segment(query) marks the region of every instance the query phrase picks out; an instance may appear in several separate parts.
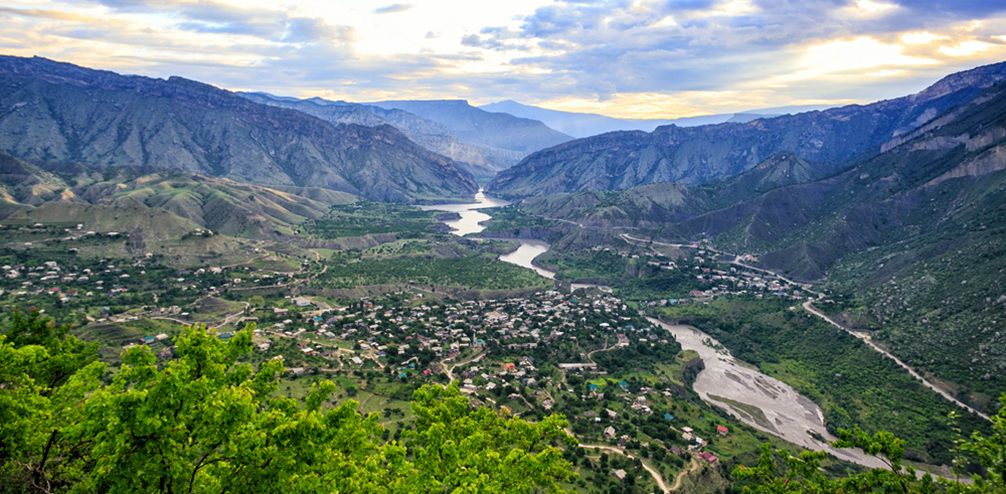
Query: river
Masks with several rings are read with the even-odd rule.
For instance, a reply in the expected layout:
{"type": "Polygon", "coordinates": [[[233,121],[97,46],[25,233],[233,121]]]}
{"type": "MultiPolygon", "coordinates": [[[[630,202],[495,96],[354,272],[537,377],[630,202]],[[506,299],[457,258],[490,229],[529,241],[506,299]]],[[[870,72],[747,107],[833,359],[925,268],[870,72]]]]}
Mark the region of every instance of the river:
{"type": "MultiPolygon", "coordinates": [[[[790,386],[755,369],[751,365],[735,359],[712,337],[692,327],[666,324],[653,318],[648,318],[651,323],[663,327],[672,333],[683,349],[696,351],[705,363],[705,369],[699,373],[693,386],[702,399],[726,410],[745,423],[808,449],[825,450],[839,458],[873,468],[882,468],[886,466],[880,459],[863,454],[860,450],[832,448],[829,444],[814,439],[807,431],[818,434],[827,441],[836,440],[825,430],[823,413],[819,407],[790,386]]],[[[423,210],[458,212],[460,219],[443,222],[452,228],[452,233],[459,236],[480,232],[485,229],[479,223],[492,218],[478,209],[506,206],[509,202],[484,196],[481,191],[475,196],[476,202],[421,206],[423,210]]],[[[548,250],[549,244],[540,241],[517,239],[521,246],[513,252],[500,256],[500,260],[530,269],[547,278],[554,278],[555,273],[533,265],[533,259],[548,250]]],[[[574,289],[596,286],[573,284],[574,289]]],[[[609,292],[609,287],[599,287],[609,292]]]]}
{"type": "Polygon", "coordinates": [[[872,468],[886,468],[885,464],[878,458],[866,455],[859,449],[838,449],[815,439],[807,432],[814,432],[829,442],[837,439],[826,431],[822,410],[809,399],[801,395],[792,387],[755,369],[751,365],[735,359],[719,342],[707,334],[689,326],[667,324],[653,318],[647,318],[650,322],[670,331],[683,349],[696,351],[702,359],[705,367],[696,378],[693,388],[702,399],[724,409],[747,424],[805,448],[815,450],[824,450],[838,458],[872,468]]]}
{"type": "MultiPolygon", "coordinates": [[[[456,212],[460,215],[460,219],[444,221],[444,223],[452,229],[451,233],[458,236],[463,236],[483,231],[485,227],[479,224],[492,218],[491,216],[478,210],[481,209],[499,207],[509,205],[511,202],[486,196],[480,191],[475,197],[476,203],[457,203],[422,206],[420,208],[427,211],[433,210],[440,211],[456,212]]],[[[553,279],[556,273],[533,265],[533,259],[548,250],[549,244],[535,240],[515,239],[521,245],[513,252],[500,256],[499,260],[513,264],[533,270],[545,278],[553,279]]]]}

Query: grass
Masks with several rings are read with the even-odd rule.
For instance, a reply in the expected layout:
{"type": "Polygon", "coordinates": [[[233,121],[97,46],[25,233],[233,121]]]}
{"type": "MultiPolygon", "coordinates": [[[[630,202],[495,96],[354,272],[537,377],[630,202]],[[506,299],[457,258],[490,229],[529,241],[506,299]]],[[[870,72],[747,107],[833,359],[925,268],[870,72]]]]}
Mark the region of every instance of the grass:
{"type": "Polygon", "coordinates": [[[732,400],[728,398],[710,394],[709,398],[727,405],[735,409],[735,411],[746,414],[752,420],[760,426],[771,429],[773,428],[762,410],[757,407],[732,400]]]}

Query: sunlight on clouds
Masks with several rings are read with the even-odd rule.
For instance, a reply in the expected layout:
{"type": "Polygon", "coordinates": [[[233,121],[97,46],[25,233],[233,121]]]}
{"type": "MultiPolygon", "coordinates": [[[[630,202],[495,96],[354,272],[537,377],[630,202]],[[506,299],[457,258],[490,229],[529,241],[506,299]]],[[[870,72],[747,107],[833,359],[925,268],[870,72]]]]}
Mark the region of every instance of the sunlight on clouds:
{"type": "Polygon", "coordinates": [[[985,51],[994,45],[991,44],[974,40],[973,40],[960,43],[953,47],[943,46],[939,48],[939,52],[949,56],[956,57],[968,56],[985,51]]]}
{"type": "Polygon", "coordinates": [[[294,0],[280,5],[273,0],[11,0],[0,6],[0,44],[6,54],[43,56],[91,67],[163,77],[177,74],[226,87],[352,100],[459,98],[486,102],[507,97],[559,109],[638,118],[674,118],[788,105],[841,103],[795,101],[825,95],[867,101],[891,95],[896,84],[965,68],[966,63],[990,63],[1006,49],[1006,17],[937,16],[938,10],[902,0],[830,0],[802,5],[800,11],[762,0],[705,0],[669,3],[665,0],[508,0],[504,2],[472,2],[468,0],[294,0]]]}
{"type": "Polygon", "coordinates": [[[854,4],[848,5],[838,10],[843,16],[855,19],[866,20],[881,18],[891,13],[900,8],[898,4],[880,2],[876,2],[869,0],[856,0],[854,4]]]}
{"type": "Polygon", "coordinates": [[[671,94],[649,93],[618,93],[603,101],[592,99],[569,97],[533,102],[535,106],[562,111],[594,113],[619,118],[644,119],[675,119],[747,111],[761,108],[797,105],[835,105],[852,103],[851,100],[794,99],[775,91],[758,89],[749,91],[687,91],[671,94]]]}
{"type": "Polygon", "coordinates": [[[901,75],[905,74],[905,70],[894,70],[888,69],[886,70],[882,70],[865,74],[865,75],[873,77],[888,77],[901,75]]]}
{"type": "Polygon", "coordinates": [[[729,0],[715,5],[710,10],[693,12],[685,16],[689,19],[698,19],[716,17],[728,17],[750,15],[759,12],[759,8],[752,3],[751,0],[729,0]]]}
{"type": "Polygon", "coordinates": [[[918,32],[916,33],[906,33],[901,38],[902,42],[912,45],[916,45],[927,44],[933,41],[943,39],[950,39],[946,36],[940,36],[927,32],[918,32]]]}
{"type": "Polygon", "coordinates": [[[720,4],[717,9],[725,15],[733,16],[748,15],[758,12],[759,9],[749,0],[731,0],[731,1],[720,4]]]}
{"type": "Polygon", "coordinates": [[[898,7],[898,5],[887,3],[875,2],[868,0],[857,0],[856,5],[864,11],[871,12],[880,12],[892,9],[898,7]]]}
{"type": "Polygon", "coordinates": [[[782,78],[788,80],[807,79],[836,73],[889,66],[915,66],[937,64],[937,60],[903,55],[904,47],[896,44],[885,44],[867,36],[850,41],[838,40],[806,48],[805,55],[800,59],[799,65],[805,68],[782,78]]]}
{"type": "Polygon", "coordinates": [[[661,19],[656,23],[651,26],[654,27],[659,28],[662,27],[673,27],[678,25],[673,16],[666,16],[661,19]]]}

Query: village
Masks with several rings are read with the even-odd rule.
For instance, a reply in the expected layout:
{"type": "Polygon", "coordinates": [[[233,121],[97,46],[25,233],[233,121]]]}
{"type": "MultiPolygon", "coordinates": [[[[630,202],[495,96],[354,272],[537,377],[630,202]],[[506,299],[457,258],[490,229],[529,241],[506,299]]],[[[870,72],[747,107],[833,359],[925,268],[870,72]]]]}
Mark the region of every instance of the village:
{"type": "MultiPolygon", "coordinates": [[[[665,331],[650,326],[637,312],[621,300],[599,290],[582,290],[570,295],[551,290],[530,297],[499,300],[438,301],[420,293],[401,292],[336,306],[308,297],[290,297],[291,308],[257,308],[237,322],[256,322],[254,345],[262,358],[283,358],[290,376],[330,372],[350,372],[364,376],[383,375],[400,383],[455,382],[476,403],[497,408],[503,413],[534,417],[556,412],[568,414],[577,437],[625,452],[634,449],[661,448],[664,453],[677,457],[692,454],[705,463],[716,464],[717,454],[709,450],[709,436],[726,437],[730,431],[725,425],[700,419],[706,433],[696,432],[686,416],[702,417],[701,406],[675,405],[674,387],[621,377],[625,371],[605,364],[613,359],[626,363],[636,361],[639,349],[665,349],[671,357],[681,349],[665,331]],[[649,436],[638,434],[640,422],[659,424],[662,431],[649,436]],[[623,351],[606,357],[606,352],[623,351]]],[[[646,367],[669,356],[638,362],[646,367]]],[[[233,333],[224,331],[219,337],[228,339],[233,333]]]]}

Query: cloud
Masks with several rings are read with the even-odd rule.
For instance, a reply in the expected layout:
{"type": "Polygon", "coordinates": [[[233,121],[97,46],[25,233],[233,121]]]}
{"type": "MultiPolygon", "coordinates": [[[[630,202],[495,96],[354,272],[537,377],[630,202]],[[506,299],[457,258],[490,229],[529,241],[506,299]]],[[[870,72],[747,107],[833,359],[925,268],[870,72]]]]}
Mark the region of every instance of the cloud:
{"type": "Polygon", "coordinates": [[[977,44],[960,45],[960,41],[984,35],[1000,35],[1006,31],[1002,23],[981,33],[954,33],[954,27],[971,21],[974,16],[1006,15],[1006,4],[983,1],[806,0],[797,9],[786,0],[693,0],[681,2],[655,2],[620,0],[599,0],[590,2],[553,2],[522,18],[519,26],[505,30],[485,29],[462,38],[463,46],[513,53],[508,63],[526,87],[523,92],[549,98],[572,97],[603,101],[629,94],[675,94],[705,90],[720,94],[729,91],[772,88],[783,106],[790,97],[808,99],[816,91],[833,97],[853,87],[864,101],[900,95],[922,87],[927,77],[969,65],[950,61],[950,53],[980,54],[986,48],[988,58],[994,50],[977,44]],[[918,82],[893,94],[889,80],[918,82]],[[939,44],[926,45],[936,39],[945,39],[943,53],[937,51],[939,44]],[[828,85],[809,84],[815,78],[828,78],[828,85]],[[852,9],[865,13],[861,16],[851,16],[852,9]],[[869,84],[876,90],[862,92],[869,84]],[[899,39],[909,33],[921,33],[899,39]]]}
{"type": "Polygon", "coordinates": [[[941,46],[938,51],[941,53],[954,57],[959,57],[972,55],[987,50],[994,46],[991,44],[975,40],[971,40],[969,41],[965,41],[953,47],[941,46]]]}
{"type": "Polygon", "coordinates": [[[405,16],[374,16],[411,9],[411,4],[360,7],[352,2],[293,3],[283,8],[234,0],[57,0],[15,0],[0,8],[0,49],[9,54],[39,55],[94,67],[161,77],[175,74],[228,88],[362,101],[395,98],[464,98],[476,101],[511,99],[617,114],[666,117],[797,104],[855,100],[863,102],[903,95],[920,89],[951,72],[1006,58],[1006,9],[1002,2],[965,0],[806,0],[797,4],[792,0],[520,0],[478,7],[477,11],[499,11],[473,21],[459,0],[450,19],[420,3],[405,16]]]}
{"type": "Polygon", "coordinates": [[[282,41],[294,43],[313,42],[328,42],[347,43],[355,40],[356,29],[349,26],[336,26],[328,24],[322,19],[316,18],[292,18],[287,21],[287,32],[282,41]]]}
{"type": "Polygon", "coordinates": [[[397,3],[373,9],[372,13],[377,14],[385,14],[403,12],[408,10],[412,8],[412,4],[399,4],[397,3]]]}

